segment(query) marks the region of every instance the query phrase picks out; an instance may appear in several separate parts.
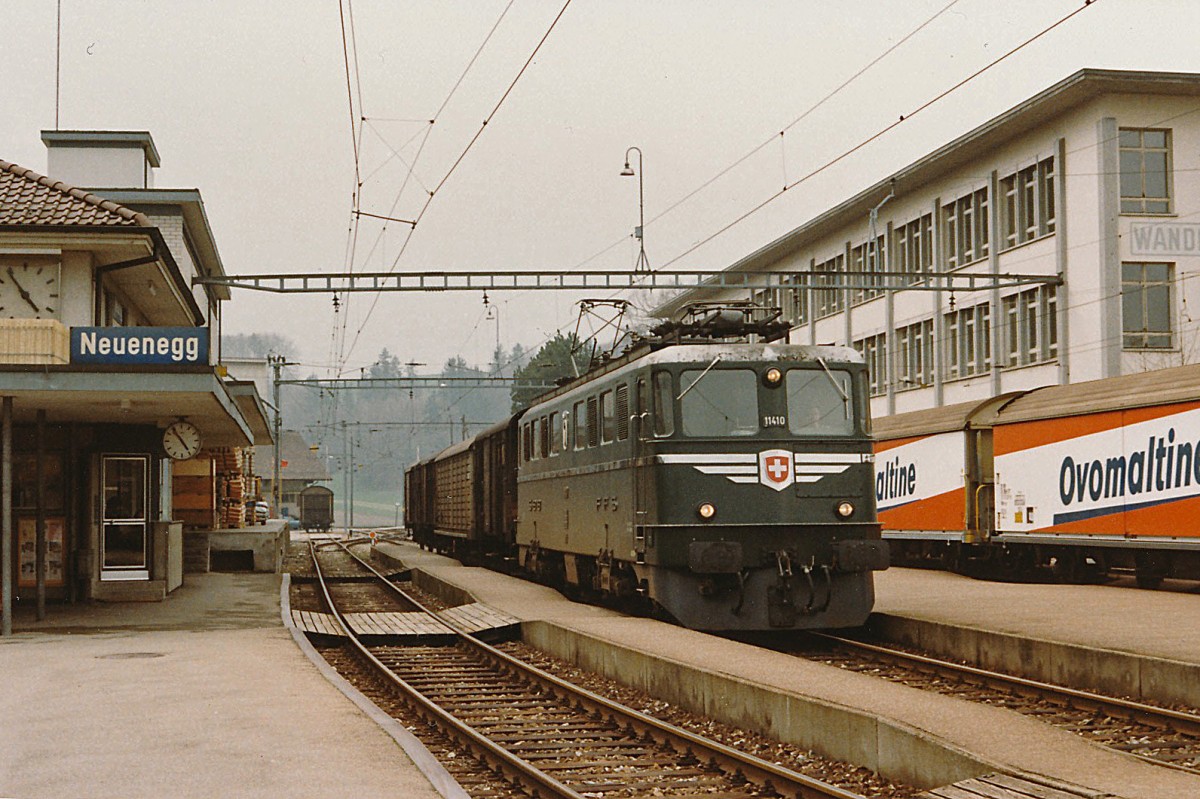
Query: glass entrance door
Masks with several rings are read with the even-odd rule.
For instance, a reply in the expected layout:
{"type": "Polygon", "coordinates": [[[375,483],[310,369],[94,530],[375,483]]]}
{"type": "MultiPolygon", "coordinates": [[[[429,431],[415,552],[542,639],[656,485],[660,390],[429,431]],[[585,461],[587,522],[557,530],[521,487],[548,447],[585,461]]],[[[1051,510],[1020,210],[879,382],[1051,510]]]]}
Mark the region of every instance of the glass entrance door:
{"type": "Polygon", "coordinates": [[[149,458],[144,456],[102,456],[103,511],[102,516],[102,580],[149,579],[147,543],[147,485],[149,458]]]}

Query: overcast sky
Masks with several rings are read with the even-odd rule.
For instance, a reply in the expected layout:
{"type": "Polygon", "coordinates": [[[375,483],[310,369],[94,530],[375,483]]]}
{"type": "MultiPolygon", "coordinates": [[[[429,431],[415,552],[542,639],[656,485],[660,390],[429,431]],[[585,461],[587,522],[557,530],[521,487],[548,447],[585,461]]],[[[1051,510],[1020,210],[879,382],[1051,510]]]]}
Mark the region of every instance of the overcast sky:
{"type": "MultiPolygon", "coordinates": [[[[349,94],[360,117],[361,211],[411,220],[423,211],[429,191],[441,184],[401,254],[410,226],[363,218],[357,229],[352,267],[357,271],[625,269],[636,259],[637,179],[619,176],[627,146],[644,152],[647,251],[651,267],[721,268],[944,143],[1083,67],[1200,72],[1200,4],[1192,0],[1096,0],[1081,13],[870,145],[714,238],[713,234],[806,172],[824,164],[1085,4],[1080,0],[744,0],[740,2],[572,0],[526,71],[453,173],[444,179],[561,11],[563,0],[466,1],[339,0],[62,0],[60,128],[150,130],[163,160],[156,186],[199,188],[228,273],[340,272],[348,268],[355,161],[349,94]],[[780,136],[780,131],[931,18],[924,28],[780,136]],[[353,13],[352,62],[348,93],[339,10],[353,13]],[[768,140],[770,144],[686,201],[679,201],[768,140]],[[455,91],[451,92],[493,27],[495,31],[455,91]]],[[[330,297],[236,291],[224,314],[226,333],[277,332],[297,342],[303,362],[319,372],[339,360],[354,374],[386,347],[403,358],[438,366],[455,353],[483,366],[498,335],[477,293],[354,295],[335,316],[330,297]]],[[[44,173],[47,159],[38,132],[55,127],[56,0],[3,0],[6,35],[0,54],[6,113],[0,115],[0,157],[44,173]]],[[[502,346],[537,346],[557,328],[573,328],[578,296],[496,293],[502,346]]]]}

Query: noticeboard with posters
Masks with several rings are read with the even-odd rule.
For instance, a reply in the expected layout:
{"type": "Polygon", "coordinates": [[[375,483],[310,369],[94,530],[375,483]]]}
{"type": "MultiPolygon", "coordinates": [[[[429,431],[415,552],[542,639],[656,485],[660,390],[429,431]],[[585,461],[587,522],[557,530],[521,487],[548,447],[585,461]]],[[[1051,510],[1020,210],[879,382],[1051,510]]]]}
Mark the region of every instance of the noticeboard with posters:
{"type": "MultiPolygon", "coordinates": [[[[65,519],[61,517],[47,517],[45,521],[46,531],[46,587],[60,587],[64,585],[64,541],[65,519]]],[[[24,588],[36,586],[36,517],[25,516],[18,519],[19,557],[19,573],[18,586],[24,588]]]]}

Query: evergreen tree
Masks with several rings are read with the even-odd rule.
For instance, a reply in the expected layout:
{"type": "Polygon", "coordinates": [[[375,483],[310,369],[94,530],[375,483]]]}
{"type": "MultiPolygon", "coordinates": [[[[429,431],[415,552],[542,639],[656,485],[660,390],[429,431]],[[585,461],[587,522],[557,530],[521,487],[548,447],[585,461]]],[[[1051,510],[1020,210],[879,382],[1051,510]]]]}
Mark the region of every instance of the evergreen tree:
{"type": "Polygon", "coordinates": [[[547,390],[534,384],[554,383],[579,376],[587,370],[590,362],[590,354],[583,351],[581,342],[574,333],[565,335],[559,332],[539,350],[527,364],[515,372],[516,381],[511,393],[513,412],[528,407],[536,398],[547,390]]]}

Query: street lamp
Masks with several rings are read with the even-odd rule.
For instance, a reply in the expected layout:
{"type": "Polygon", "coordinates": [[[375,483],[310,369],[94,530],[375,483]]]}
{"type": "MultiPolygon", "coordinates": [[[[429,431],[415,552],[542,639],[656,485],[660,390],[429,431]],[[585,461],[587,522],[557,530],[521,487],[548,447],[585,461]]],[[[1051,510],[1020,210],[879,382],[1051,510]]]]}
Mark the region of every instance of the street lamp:
{"type": "Polygon", "coordinates": [[[624,167],[620,174],[627,177],[637,176],[639,185],[639,225],[635,228],[634,235],[639,241],[639,254],[635,268],[635,273],[649,273],[650,269],[644,246],[644,202],[643,179],[644,173],[642,152],[638,146],[631,146],[626,150],[624,167]],[[638,167],[636,173],[630,164],[630,152],[637,152],[638,167]]]}

